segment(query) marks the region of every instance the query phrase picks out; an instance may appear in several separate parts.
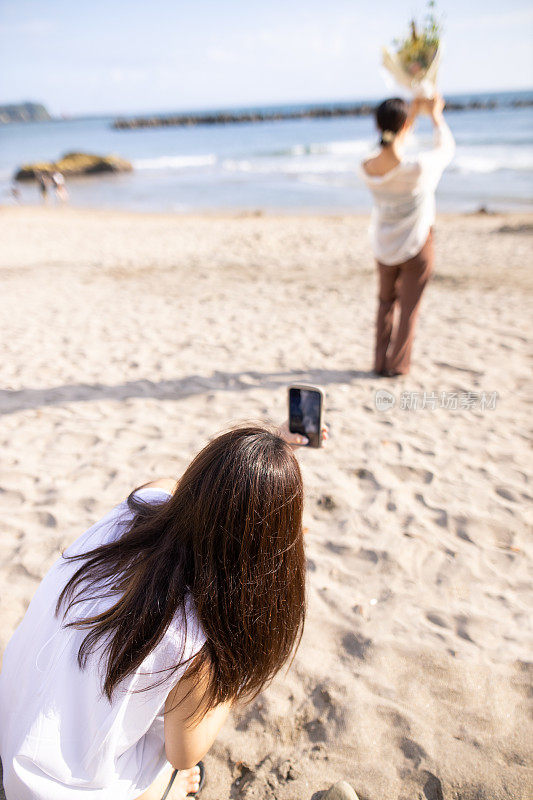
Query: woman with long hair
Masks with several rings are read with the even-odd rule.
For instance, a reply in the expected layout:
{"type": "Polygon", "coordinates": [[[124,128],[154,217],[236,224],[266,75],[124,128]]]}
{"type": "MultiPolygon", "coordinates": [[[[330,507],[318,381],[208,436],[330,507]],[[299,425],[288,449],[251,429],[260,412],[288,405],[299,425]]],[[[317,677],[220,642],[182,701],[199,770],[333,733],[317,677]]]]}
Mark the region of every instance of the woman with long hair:
{"type": "Polygon", "coordinates": [[[160,481],[142,486],[75,541],[45,576],[5,651],[0,683],[0,749],[7,800],[161,800],[181,800],[199,789],[200,770],[197,764],[209,749],[235,701],[253,699],[291,657],[302,635],[305,613],[305,563],[302,526],[303,490],[301,473],[292,448],[303,438],[282,430],[247,425],[217,436],[198,454],[178,481],[160,481]]]}
{"type": "Polygon", "coordinates": [[[434,251],[432,228],[435,220],[435,191],[443,171],[452,158],[454,151],[454,140],[443,116],[444,101],[438,96],[431,100],[415,100],[409,105],[400,98],[387,99],[376,109],[376,122],[381,136],[379,152],[363,162],[361,173],[374,198],[371,228],[372,245],[379,272],[379,302],[376,326],[375,360],[374,365],[376,374],[389,377],[409,373],[415,325],[423,291],[433,271],[434,251]],[[434,147],[413,157],[405,157],[404,152],[407,137],[419,113],[429,113],[434,127],[434,147]],[[395,305],[399,305],[399,321],[393,338],[393,330],[395,305]]]}

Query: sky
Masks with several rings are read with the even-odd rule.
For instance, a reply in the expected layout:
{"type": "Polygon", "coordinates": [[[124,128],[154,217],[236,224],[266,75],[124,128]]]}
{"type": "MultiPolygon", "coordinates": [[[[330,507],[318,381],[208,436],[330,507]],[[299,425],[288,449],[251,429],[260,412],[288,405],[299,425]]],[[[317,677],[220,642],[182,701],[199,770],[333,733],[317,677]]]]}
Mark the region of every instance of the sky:
{"type": "MultiPolygon", "coordinates": [[[[112,114],[371,98],[390,93],[380,68],[381,48],[406,31],[409,18],[426,13],[423,0],[252,0],[78,0],[0,0],[0,104],[30,100],[44,103],[52,114],[112,114]]],[[[442,92],[447,93],[533,88],[533,4],[528,0],[442,0],[437,7],[443,19],[445,50],[440,76],[442,92]]]]}

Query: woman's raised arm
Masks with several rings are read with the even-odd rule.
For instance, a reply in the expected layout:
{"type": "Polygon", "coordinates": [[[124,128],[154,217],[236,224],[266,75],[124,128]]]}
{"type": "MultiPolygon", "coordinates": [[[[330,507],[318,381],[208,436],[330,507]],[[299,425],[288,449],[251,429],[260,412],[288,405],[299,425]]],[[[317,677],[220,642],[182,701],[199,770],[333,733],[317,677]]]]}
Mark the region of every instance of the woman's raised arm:
{"type": "Polygon", "coordinates": [[[425,101],[425,109],[431,118],[434,128],[434,135],[433,148],[430,150],[421,154],[420,161],[424,171],[434,173],[434,177],[438,180],[443,171],[452,160],[455,150],[455,142],[452,134],[443,116],[444,102],[443,98],[439,94],[435,98],[425,101]]]}

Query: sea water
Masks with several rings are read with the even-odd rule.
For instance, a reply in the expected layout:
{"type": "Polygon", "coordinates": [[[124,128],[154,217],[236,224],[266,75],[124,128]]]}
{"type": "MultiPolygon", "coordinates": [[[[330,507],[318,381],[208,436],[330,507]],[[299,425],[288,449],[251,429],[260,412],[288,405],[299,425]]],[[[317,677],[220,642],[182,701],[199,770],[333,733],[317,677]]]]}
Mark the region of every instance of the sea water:
{"type": "MultiPolygon", "coordinates": [[[[316,118],[222,125],[114,130],[111,116],[33,123],[0,125],[0,203],[14,203],[10,190],[11,178],[20,164],[40,160],[54,160],[71,151],[121,155],[132,162],[134,170],[130,173],[68,179],[70,203],[75,206],[153,211],[179,211],[227,209],[306,210],[329,212],[370,210],[370,198],[358,174],[358,163],[377,145],[377,136],[371,116],[324,119],[316,118]]],[[[442,178],[437,195],[440,211],[474,211],[483,205],[491,210],[527,210],[533,207],[533,107],[511,107],[511,100],[532,101],[533,92],[514,92],[455,97],[450,100],[496,100],[498,107],[490,109],[451,111],[445,114],[457,143],[456,155],[442,178]]],[[[420,120],[410,146],[413,150],[431,145],[431,127],[427,118],[420,120]]],[[[35,204],[41,201],[35,184],[19,184],[21,203],[35,204]]]]}

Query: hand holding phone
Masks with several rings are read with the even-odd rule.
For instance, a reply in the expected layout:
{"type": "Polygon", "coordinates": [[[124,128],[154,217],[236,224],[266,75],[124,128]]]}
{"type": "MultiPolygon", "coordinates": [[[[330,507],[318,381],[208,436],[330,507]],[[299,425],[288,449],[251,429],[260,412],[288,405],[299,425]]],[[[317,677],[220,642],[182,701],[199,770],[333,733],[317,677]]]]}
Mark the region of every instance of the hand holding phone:
{"type": "Polygon", "coordinates": [[[289,420],[289,432],[307,437],[309,447],[320,448],[323,442],[323,425],[324,391],[318,387],[301,384],[290,386],[288,390],[289,420]]]}

